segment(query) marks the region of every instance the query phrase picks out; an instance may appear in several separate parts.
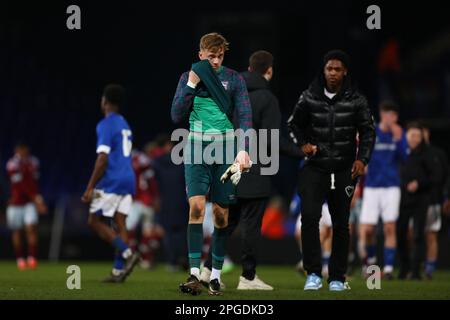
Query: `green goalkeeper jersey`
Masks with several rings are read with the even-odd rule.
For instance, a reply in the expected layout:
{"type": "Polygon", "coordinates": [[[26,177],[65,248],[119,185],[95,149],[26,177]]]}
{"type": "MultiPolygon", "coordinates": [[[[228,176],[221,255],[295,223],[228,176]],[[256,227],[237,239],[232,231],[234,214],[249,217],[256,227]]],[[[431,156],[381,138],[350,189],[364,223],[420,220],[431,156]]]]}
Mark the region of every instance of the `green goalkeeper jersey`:
{"type": "Polygon", "coordinates": [[[193,108],[189,117],[190,127],[190,132],[213,134],[223,134],[230,131],[230,130],[234,130],[233,126],[229,119],[227,115],[223,113],[211,97],[205,98],[196,96],[194,99],[193,108]]]}

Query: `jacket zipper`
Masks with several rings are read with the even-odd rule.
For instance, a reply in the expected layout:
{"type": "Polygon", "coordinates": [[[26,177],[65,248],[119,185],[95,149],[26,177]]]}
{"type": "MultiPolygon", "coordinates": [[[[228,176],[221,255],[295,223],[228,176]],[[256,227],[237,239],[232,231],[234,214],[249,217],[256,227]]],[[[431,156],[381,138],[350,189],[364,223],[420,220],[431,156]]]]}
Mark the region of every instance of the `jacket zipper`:
{"type": "Polygon", "coordinates": [[[334,147],[335,131],[335,108],[334,104],[330,104],[330,110],[331,110],[329,115],[330,127],[330,134],[329,132],[330,140],[330,156],[332,156],[334,147]]]}

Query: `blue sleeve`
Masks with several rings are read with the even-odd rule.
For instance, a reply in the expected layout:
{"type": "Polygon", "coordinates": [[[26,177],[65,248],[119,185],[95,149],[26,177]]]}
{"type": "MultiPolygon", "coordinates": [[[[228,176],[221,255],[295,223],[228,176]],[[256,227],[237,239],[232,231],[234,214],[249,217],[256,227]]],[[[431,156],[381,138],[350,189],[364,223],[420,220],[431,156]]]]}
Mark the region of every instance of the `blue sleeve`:
{"type": "Polygon", "coordinates": [[[110,151],[112,147],[112,126],[107,123],[103,121],[98,124],[97,129],[97,153],[104,152],[108,154],[109,154],[110,151]]]}
{"type": "Polygon", "coordinates": [[[403,162],[407,159],[408,155],[408,146],[405,133],[402,134],[402,139],[396,142],[396,157],[399,161],[403,162]]]}

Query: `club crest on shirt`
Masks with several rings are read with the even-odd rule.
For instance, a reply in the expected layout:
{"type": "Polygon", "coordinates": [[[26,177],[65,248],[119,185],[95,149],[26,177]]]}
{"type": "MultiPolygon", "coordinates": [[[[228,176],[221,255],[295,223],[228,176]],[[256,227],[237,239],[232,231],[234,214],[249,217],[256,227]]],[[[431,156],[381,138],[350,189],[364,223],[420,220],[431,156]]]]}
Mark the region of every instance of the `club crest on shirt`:
{"type": "Polygon", "coordinates": [[[228,87],[229,83],[228,81],[221,81],[222,84],[226,91],[227,89],[228,91],[228,87]]]}
{"type": "Polygon", "coordinates": [[[347,186],[346,188],[345,186],[345,191],[348,197],[351,197],[353,194],[355,187],[353,186],[347,186]]]}

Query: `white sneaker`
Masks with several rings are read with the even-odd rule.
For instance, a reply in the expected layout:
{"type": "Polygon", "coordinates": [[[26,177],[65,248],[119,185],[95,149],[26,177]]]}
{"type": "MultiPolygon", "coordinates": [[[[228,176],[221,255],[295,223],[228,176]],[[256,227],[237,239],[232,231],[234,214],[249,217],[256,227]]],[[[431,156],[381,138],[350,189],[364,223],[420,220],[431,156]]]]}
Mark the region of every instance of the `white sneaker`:
{"type": "Polygon", "coordinates": [[[200,279],[199,279],[202,284],[206,284],[205,283],[209,285],[211,273],[211,270],[209,268],[205,267],[203,267],[200,275],[200,279]]]}
{"type": "Polygon", "coordinates": [[[253,280],[249,280],[241,276],[240,275],[240,280],[237,289],[240,290],[271,290],[275,289],[271,286],[265,283],[255,275],[255,277],[253,280]]]}
{"type": "MultiPolygon", "coordinates": [[[[209,286],[211,274],[212,271],[208,268],[207,267],[203,267],[200,275],[200,279],[199,279],[202,284],[207,287],[209,286]]],[[[221,291],[225,289],[225,284],[224,284],[221,279],[220,284],[221,291]]]]}

